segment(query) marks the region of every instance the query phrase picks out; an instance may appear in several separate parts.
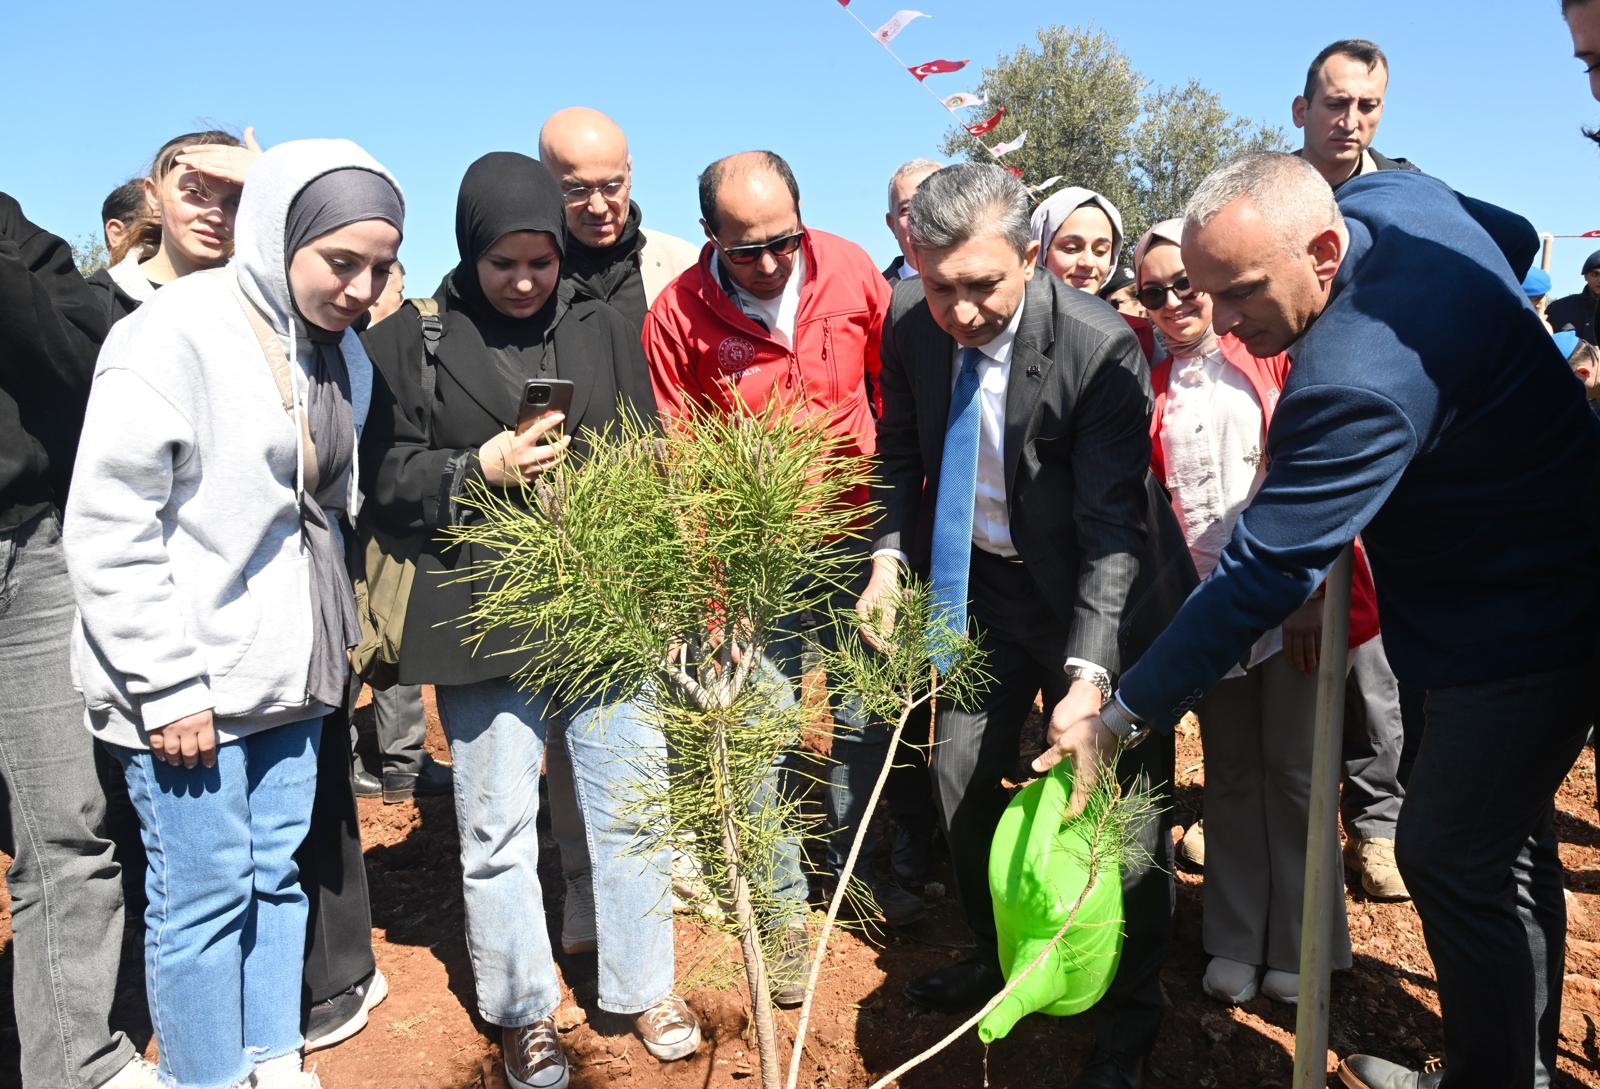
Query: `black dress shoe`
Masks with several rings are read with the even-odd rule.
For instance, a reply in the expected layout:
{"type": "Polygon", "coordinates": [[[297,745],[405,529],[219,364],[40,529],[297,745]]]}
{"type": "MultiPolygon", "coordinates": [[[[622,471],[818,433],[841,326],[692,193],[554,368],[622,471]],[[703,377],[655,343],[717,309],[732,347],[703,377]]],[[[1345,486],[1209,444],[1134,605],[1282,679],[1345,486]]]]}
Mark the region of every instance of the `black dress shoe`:
{"type": "Polygon", "coordinates": [[[1436,1060],[1429,1060],[1420,1072],[1373,1056],[1356,1054],[1350,1056],[1340,1065],[1339,1074],[1340,1083],[1348,1089],[1436,1089],[1442,1083],[1444,1072],[1443,1064],[1436,1060]]]}
{"type": "Polygon", "coordinates": [[[373,775],[358,764],[353,767],[352,778],[355,795],[359,798],[377,798],[383,794],[383,785],[379,778],[373,775]]]}
{"type": "Polygon", "coordinates": [[[421,771],[417,773],[394,772],[384,771],[382,783],[382,795],[386,805],[411,800],[414,796],[431,797],[450,794],[454,785],[451,768],[436,763],[429,757],[425,757],[421,771]]]}
{"type": "Polygon", "coordinates": [[[1005,978],[998,964],[996,954],[992,951],[934,971],[911,981],[905,987],[905,997],[920,1006],[942,1012],[959,1012],[975,1008],[994,996],[1005,985],[1005,978]]]}
{"type": "Polygon", "coordinates": [[[1096,1050],[1092,1055],[1082,1074],[1072,1085],[1072,1089],[1143,1089],[1144,1057],[1121,1054],[1116,1052],[1096,1050]]]}

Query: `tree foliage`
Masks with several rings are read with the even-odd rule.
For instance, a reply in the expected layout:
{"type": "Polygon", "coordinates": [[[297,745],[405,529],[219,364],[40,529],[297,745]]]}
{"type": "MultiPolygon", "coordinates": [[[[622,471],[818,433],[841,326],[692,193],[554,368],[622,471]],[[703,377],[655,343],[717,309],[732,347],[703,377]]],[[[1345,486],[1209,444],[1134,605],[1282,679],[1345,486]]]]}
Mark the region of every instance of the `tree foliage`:
{"type": "MultiPolygon", "coordinates": [[[[1005,156],[1005,164],[1022,169],[1025,179],[1034,183],[1059,173],[1067,185],[1081,185],[1106,195],[1122,212],[1130,244],[1153,222],[1179,214],[1186,199],[1204,176],[1226,159],[1248,151],[1285,149],[1287,144],[1283,129],[1230,114],[1216,94],[1193,80],[1180,87],[1159,87],[1139,73],[1117,43],[1102,31],[1083,27],[1049,26],[1037,31],[1037,47],[1022,46],[985,69],[981,87],[991,107],[1004,106],[1007,114],[985,139],[992,144],[1028,134],[1025,146],[1005,156]]],[[[954,129],[944,139],[943,153],[989,162],[989,154],[963,129],[954,129]]]]}
{"type": "Polygon", "coordinates": [[[85,234],[70,245],[79,272],[82,276],[87,277],[108,264],[108,254],[102,238],[93,234],[85,234]]]}

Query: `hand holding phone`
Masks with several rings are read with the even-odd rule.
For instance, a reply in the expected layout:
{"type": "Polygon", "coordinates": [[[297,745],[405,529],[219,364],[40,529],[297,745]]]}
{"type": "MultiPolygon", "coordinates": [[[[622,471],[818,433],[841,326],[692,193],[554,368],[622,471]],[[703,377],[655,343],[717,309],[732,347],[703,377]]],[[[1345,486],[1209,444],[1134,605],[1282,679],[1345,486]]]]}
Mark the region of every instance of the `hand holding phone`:
{"type": "Polygon", "coordinates": [[[558,412],[544,414],[526,428],[517,432],[502,431],[482,445],[478,453],[479,462],[486,482],[500,488],[532,480],[560,463],[570,442],[570,437],[559,434],[566,415],[558,412]]]}
{"type": "Polygon", "coordinates": [[[570,413],[574,394],[574,385],[571,381],[559,379],[531,379],[525,382],[519,410],[517,434],[523,433],[544,417],[557,412],[564,417],[570,413]]]}

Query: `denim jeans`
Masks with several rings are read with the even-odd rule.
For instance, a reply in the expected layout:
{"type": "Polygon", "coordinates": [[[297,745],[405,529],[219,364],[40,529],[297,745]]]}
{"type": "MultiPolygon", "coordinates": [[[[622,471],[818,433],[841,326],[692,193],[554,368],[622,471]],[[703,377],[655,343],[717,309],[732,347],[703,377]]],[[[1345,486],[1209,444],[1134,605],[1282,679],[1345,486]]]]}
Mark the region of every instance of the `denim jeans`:
{"type": "Polygon", "coordinates": [[[119,1072],[136,1054],[130,1040],[108,1028],[121,950],[123,899],[111,842],[101,835],[105,803],[94,765],[93,742],[83,723],[83,705],[70,680],[69,648],[74,609],[56,514],[52,511],[0,536],[0,796],[5,799],[15,857],[8,875],[13,935],[13,1006],[19,1030],[23,1085],[94,1089],[119,1072]]]}
{"type": "Polygon", "coordinates": [[[1554,796],[1581,748],[1595,710],[1598,661],[1584,665],[1500,681],[1425,691],[1422,698],[1426,724],[1398,827],[1396,849],[1398,865],[1413,897],[1435,967],[1443,1022],[1447,1089],[1523,1089],[1554,1084],[1560,1020],[1566,918],[1563,877],[1554,828],[1554,796]]]}
{"type": "Polygon", "coordinates": [[[143,750],[113,748],[125,771],[130,797],[139,815],[148,860],[145,958],[148,1002],[164,1077],[181,1089],[224,1089],[247,1082],[255,1063],[297,1051],[302,1043],[300,1016],[302,970],[306,939],[307,905],[294,855],[307,834],[314,799],[322,718],[272,728],[217,747],[215,767],[177,768],[143,750]]]}
{"type": "Polygon", "coordinates": [[[436,699],[453,760],[455,805],[460,834],[467,936],[480,1015],[490,1023],[512,1028],[551,1016],[561,997],[543,911],[543,897],[537,870],[539,781],[549,731],[563,731],[591,864],[598,949],[598,1003],[606,1011],[631,1015],[648,1009],[672,993],[674,956],[670,911],[670,851],[664,846],[643,847],[659,829],[649,828],[638,806],[640,776],[665,774],[665,748],[659,728],[631,703],[593,701],[568,705],[549,691],[523,692],[506,679],[465,685],[436,687],[436,699]]]}

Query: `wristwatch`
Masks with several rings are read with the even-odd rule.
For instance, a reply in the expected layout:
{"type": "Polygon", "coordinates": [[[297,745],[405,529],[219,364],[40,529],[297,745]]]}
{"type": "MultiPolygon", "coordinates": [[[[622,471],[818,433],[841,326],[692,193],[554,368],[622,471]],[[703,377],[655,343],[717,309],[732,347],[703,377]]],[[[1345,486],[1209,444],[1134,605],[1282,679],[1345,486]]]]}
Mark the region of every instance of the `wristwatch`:
{"type": "Polygon", "coordinates": [[[1130,749],[1141,743],[1151,731],[1144,723],[1131,714],[1118,698],[1113,694],[1101,708],[1100,715],[1102,723],[1118,740],[1123,749],[1130,749]]]}
{"type": "Polygon", "coordinates": [[[1103,701],[1109,701],[1112,697],[1113,690],[1109,674],[1104,669],[1092,668],[1080,665],[1072,665],[1065,670],[1069,679],[1083,679],[1094,685],[1100,691],[1103,701]]]}

